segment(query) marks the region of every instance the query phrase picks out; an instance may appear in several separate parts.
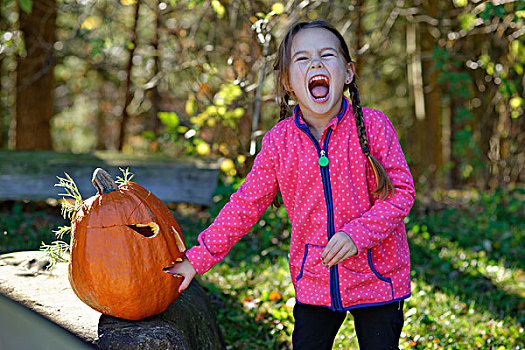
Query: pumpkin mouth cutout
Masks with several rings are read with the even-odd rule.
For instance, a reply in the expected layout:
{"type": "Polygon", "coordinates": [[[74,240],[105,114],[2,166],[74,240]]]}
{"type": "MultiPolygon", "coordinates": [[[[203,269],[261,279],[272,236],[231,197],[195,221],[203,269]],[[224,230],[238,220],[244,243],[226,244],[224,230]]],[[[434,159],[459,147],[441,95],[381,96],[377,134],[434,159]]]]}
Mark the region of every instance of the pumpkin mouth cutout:
{"type": "Polygon", "coordinates": [[[159,232],[159,227],[156,223],[152,222],[151,223],[145,224],[139,224],[125,225],[128,227],[143,236],[147,238],[154,238],[159,232]]]}
{"type": "Polygon", "coordinates": [[[181,258],[177,258],[172,264],[168,266],[163,268],[163,272],[168,273],[174,277],[185,277],[181,274],[177,273],[173,273],[169,272],[169,270],[174,267],[175,267],[176,263],[179,263],[183,261],[183,259],[181,258]]]}

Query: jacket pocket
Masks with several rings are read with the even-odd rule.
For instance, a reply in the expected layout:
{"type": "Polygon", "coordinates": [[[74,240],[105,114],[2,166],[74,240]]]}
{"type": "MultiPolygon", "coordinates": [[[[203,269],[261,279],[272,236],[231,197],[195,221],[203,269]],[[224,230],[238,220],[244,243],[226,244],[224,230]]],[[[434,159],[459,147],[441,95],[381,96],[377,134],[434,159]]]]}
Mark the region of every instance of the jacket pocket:
{"type": "Polygon", "coordinates": [[[305,249],[300,270],[294,282],[296,291],[296,296],[299,302],[314,305],[330,305],[330,270],[326,267],[322,265],[321,259],[321,255],[325,247],[324,245],[305,244],[305,249]]]}
{"type": "Polygon", "coordinates": [[[319,271],[326,268],[322,265],[321,258],[322,251],[324,250],[325,246],[319,245],[309,244],[305,244],[305,249],[302,262],[300,271],[296,279],[298,282],[302,278],[305,272],[307,276],[318,277],[319,271]]]}
{"type": "Polygon", "coordinates": [[[392,282],[391,278],[382,276],[377,270],[374,266],[372,258],[372,249],[368,249],[367,252],[367,258],[369,266],[372,271],[378,279],[388,284],[390,288],[391,294],[391,298],[394,299],[394,291],[392,282]]]}
{"type": "MultiPolygon", "coordinates": [[[[392,283],[391,279],[383,276],[377,271],[373,264],[372,257],[372,251],[373,250],[369,249],[367,251],[367,256],[368,264],[370,268],[377,278],[381,280],[382,281],[389,283],[391,286],[392,284],[392,283]]],[[[392,293],[393,295],[393,290],[392,293]]]]}
{"type": "Polygon", "coordinates": [[[375,267],[372,260],[371,250],[367,250],[367,254],[359,254],[348,259],[341,264],[340,275],[340,284],[342,292],[343,303],[347,305],[358,303],[370,303],[386,301],[393,299],[393,288],[391,280],[381,275],[375,267]]]}

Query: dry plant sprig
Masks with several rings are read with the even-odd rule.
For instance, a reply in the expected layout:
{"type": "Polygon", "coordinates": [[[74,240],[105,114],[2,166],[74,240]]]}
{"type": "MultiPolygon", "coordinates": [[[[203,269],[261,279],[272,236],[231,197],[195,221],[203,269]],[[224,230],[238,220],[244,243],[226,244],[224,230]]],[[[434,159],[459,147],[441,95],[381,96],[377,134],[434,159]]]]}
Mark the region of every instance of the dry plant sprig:
{"type": "Polygon", "coordinates": [[[71,232],[71,226],[61,226],[57,229],[59,230],[53,230],[53,232],[55,235],[57,239],[63,239],[63,236],[66,234],[70,234],[71,232]]]}
{"type": "Polygon", "coordinates": [[[118,185],[123,185],[128,184],[135,175],[134,173],[129,172],[129,168],[126,168],[125,170],[119,167],[119,170],[122,172],[123,176],[124,177],[118,176],[117,175],[117,180],[114,182],[118,185]]]}
{"type": "MultiPolygon", "coordinates": [[[[61,213],[64,219],[71,219],[83,202],[81,195],[76,184],[69,174],[65,173],[65,177],[56,177],[60,181],[54,186],[60,187],[66,192],[58,194],[62,196],[61,207],[61,213]],[[67,199],[74,199],[74,203],[72,203],[67,199]]],[[[61,226],[56,230],[52,230],[58,240],[55,241],[50,244],[45,244],[43,241],[39,250],[43,251],[48,258],[50,263],[47,269],[52,269],[58,262],[67,262],[68,260],[65,256],[70,250],[70,245],[66,242],[62,241],[64,234],[71,234],[71,226],[61,226]]]]}
{"type": "Polygon", "coordinates": [[[75,213],[79,206],[83,203],[81,195],[76,184],[69,174],[65,173],[65,178],[60,177],[56,176],[60,183],[55,184],[56,187],[62,187],[65,191],[65,193],[59,193],[59,195],[63,196],[62,201],[62,205],[61,212],[63,217],[71,219],[72,215],[75,213]],[[70,203],[66,198],[67,197],[71,198],[75,200],[74,204],[70,203]]]}
{"type": "Polygon", "coordinates": [[[48,245],[43,242],[41,244],[40,250],[44,252],[49,259],[49,263],[50,263],[47,267],[48,270],[52,269],[57,263],[62,262],[69,262],[64,256],[69,252],[70,246],[66,242],[62,241],[55,241],[48,245]]]}

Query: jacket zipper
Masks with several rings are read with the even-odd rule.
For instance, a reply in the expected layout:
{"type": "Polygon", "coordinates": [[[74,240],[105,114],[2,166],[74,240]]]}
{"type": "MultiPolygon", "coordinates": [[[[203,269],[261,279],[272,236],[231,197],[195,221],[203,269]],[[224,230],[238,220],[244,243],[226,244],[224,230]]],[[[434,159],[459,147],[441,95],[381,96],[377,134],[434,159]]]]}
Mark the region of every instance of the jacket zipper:
{"type": "MultiPolygon", "coordinates": [[[[328,129],[325,137],[323,150],[319,144],[319,143],[313,135],[308,131],[300,128],[312,141],[317,150],[319,157],[319,162],[327,208],[328,219],[327,226],[328,242],[335,233],[335,231],[332,192],[330,182],[328,162],[328,143],[332,132],[332,128],[328,129]]],[[[339,287],[339,281],[338,266],[335,265],[330,268],[330,293],[333,306],[335,310],[342,310],[342,304],[339,287]]]]}

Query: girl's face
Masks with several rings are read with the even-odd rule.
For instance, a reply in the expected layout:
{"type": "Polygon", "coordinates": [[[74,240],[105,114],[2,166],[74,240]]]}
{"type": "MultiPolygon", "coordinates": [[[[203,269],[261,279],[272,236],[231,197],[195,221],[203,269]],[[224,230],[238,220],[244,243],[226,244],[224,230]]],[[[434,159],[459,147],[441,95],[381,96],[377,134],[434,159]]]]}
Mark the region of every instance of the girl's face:
{"type": "Polygon", "coordinates": [[[338,113],[341,107],[342,98],[345,81],[353,80],[354,70],[353,63],[347,62],[340,50],[340,44],[338,38],[328,30],[321,28],[308,28],[300,31],[293,37],[291,48],[291,55],[289,71],[289,86],[285,86],[288,91],[294,94],[306,120],[319,119],[330,119],[338,113]]]}

